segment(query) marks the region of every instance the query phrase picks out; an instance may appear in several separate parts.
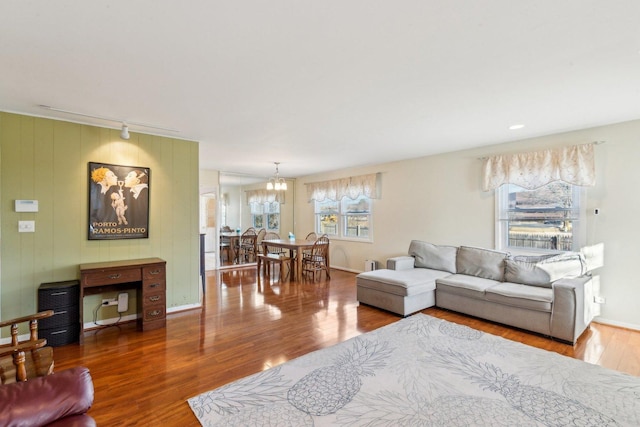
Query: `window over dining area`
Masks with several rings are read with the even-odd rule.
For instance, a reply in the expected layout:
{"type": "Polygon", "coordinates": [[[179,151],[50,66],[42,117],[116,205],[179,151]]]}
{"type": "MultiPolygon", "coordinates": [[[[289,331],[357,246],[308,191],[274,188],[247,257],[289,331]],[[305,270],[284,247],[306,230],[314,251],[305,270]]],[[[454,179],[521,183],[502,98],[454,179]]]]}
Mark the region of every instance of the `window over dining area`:
{"type": "Polygon", "coordinates": [[[265,228],[268,231],[279,232],[280,228],[280,202],[266,202],[262,203],[254,202],[250,203],[251,210],[252,226],[257,229],[265,228]]]}
{"type": "Polygon", "coordinates": [[[306,184],[309,201],[314,203],[315,230],[316,234],[326,234],[331,238],[339,238],[367,242],[373,241],[373,199],[379,198],[379,187],[378,182],[381,174],[369,174],[306,184]]]}
{"type": "Polygon", "coordinates": [[[340,201],[329,200],[319,201],[315,201],[315,231],[319,234],[326,234],[330,237],[347,238],[352,239],[371,240],[372,222],[372,200],[366,196],[362,195],[353,200],[345,197],[340,201]]]}

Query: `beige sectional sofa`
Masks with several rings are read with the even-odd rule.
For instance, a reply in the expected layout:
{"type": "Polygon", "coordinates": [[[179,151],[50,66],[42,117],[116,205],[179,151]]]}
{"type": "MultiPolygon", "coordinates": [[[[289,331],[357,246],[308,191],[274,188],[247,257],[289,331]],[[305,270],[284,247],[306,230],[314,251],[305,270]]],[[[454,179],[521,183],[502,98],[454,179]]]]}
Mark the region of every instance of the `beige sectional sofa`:
{"type": "Polygon", "coordinates": [[[593,293],[591,277],[586,274],[584,258],[578,253],[538,256],[511,256],[504,252],[465,246],[443,246],[415,240],[410,243],[408,255],[388,259],[386,269],[376,270],[359,274],[356,279],[358,301],[405,316],[432,306],[444,308],[538,333],[574,344],[593,319],[593,293]]]}

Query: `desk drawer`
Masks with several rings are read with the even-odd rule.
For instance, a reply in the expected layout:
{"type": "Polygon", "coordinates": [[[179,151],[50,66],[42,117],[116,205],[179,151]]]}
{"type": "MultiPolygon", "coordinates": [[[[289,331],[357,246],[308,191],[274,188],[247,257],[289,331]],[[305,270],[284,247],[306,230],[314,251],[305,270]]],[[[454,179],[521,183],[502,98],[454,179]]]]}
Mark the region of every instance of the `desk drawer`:
{"type": "Polygon", "coordinates": [[[166,283],[164,279],[158,279],[154,280],[145,280],[142,285],[143,294],[150,294],[160,292],[164,292],[166,287],[166,283]]]}
{"type": "Polygon", "coordinates": [[[160,292],[144,294],[142,303],[144,308],[146,308],[152,305],[157,305],[159,304],[164,305],[165,303],[165,292],[163,291],[161,292],[160,292]]]}
{"type": "Polygon", "coordinates": [[[164,265],[155,265],[157,266],[145,267],[143,269],[143,276],[144,280],[164,280],[166,276],[166,270],[164,265]]]}
{"type": "Polygon", "coordinates": [[[39,330],[44,329],[59,328],[57,327],[71,325],[78,322],[79,310],[77,303],[75,306],[71,306],[53,309],[54,311],[54,315],[50,317],[42,319],[38,322],[39,324],[39,330]]]}
{"type": "Polygon", "coordinates": [[[143,322],[147,322],[159,319],[164,319],[166,316],[165,304],[157,305],[143,307],[143,322]]]}
{"type": "Polygon", "coordinates": [[[125,269],[123,270],[88,273],[83,276],[83,286],[96,286],[122,283],[137,282],[142,280],[141,269],[125,269]]]}

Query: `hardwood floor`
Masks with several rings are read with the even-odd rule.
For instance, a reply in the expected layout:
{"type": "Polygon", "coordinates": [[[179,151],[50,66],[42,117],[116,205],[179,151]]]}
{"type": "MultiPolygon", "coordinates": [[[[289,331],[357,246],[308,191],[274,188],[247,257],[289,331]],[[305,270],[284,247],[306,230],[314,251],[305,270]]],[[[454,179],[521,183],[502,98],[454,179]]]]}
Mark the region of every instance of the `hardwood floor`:
{"type": "MultiPolygon", "coordinates": [[[[326,347],[399,320],[398,316],[367,306],[357,306],[354,274],[332,269],[332,279],[309,283],[273,283],[257,277],[254,268],[207,272],[207,290],[204,309],[168,315],[167,328],[143,333],[137,331],[132,323],[85,332],[84,346],[76,344],[54,348],[56,371],[82,364],[90,369],[95,387],[95,403],[89,412],[100,426],[130,426],[139,425],[192,426],[198,424],[187,403],[188,398],[318,349],[326,347]]],[[[640,332],[597,324],[593,324],[574,347],[536,335],[435,308],[429,308],[424,313],[537,347],[638,376],[640,372],[640,332]]]]}

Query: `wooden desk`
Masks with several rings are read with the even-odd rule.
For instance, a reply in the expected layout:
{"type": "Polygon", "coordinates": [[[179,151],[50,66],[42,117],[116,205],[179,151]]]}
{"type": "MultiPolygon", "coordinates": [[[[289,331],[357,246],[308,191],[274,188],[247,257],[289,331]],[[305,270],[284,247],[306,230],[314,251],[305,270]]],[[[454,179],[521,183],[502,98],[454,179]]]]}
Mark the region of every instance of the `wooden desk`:
{"type": "Polygon", "coordinates": [[[159,258],[140,259],[93,263],[79,265],[81,274],[79,311],[80,317],[80,344],[83,344],[83,300],[84,296],[116,291],[122,291],[133,288],[137,289],[137,311],[141,314],[137,321],[139,329],[143,331],[166,327],[166,261],[159,258]]]}
{"type": "MultiPolygon", "coordinates": [[[[293,240],[285,239],[275,239],[273,240],[262,240],[263,253],[267,253],[267,246],[276,247],[287,249],[291,252],[291,258],[295,259],[296,266],[295,267],[295,280],[299,281],[302,275],[302,259],[301,252],[306,249],[311,249],[316,241],[311,240],[311,241],[300,239],[293,240]]],[[[330,266],[329,261],[329,250],[327,250],[327,266],[330,266]]]]}

